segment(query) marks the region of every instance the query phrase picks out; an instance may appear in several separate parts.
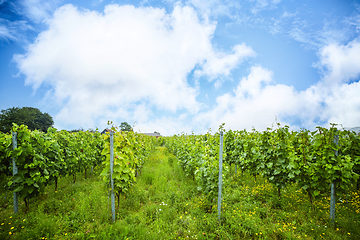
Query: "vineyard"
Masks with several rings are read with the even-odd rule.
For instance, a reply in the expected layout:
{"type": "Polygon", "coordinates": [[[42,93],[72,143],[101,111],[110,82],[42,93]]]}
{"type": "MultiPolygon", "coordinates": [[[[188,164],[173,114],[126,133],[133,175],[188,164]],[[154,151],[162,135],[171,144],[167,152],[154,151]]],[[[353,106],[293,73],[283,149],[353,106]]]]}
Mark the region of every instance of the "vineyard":
{"type": "MultiPolygon", "coordinates": [[[[51,182],[55,183],[54,191],[57,191],[58,179],[67,176],[73,176],[73,183],[76,182],[77,173],[83,173],[85,179],[88,171],[101,164],[105,165],[101,174],[104,178],[105,182],[109,182],[109,152],[108,135],[101,136],[99,132],[86,132],[82,131],[71,133],[64,130],[58,132],[53,128],[49,128],[46,134],[38,131],[31,131],[24,125],[19,126],[15,124],[12,129],[13,135],[7,134],[0,135],[1,148],[1,175],[9,176],[14,175],[7,183],[7,189],[21,196],[24,200],[26,209],[25,212],[29,210],[29,200],[37,196],[44,191],[45,187],[51,182]]],[[[116,139],[115,152],[116,157],[114,173],[115,187],[116,194],[125,193],[135,180],[135,171],[139,171],[145,159],[150,152],[152,145],[149,137],[131,132],[124,133],[116,132],[115,139],[116,139]]]]}
{"type": "Polygon", "coordinates": [[[177,135],[158,139],[132,132],[120,132],[114,129],[113,158],[113,174],[110,170],[111,148],[109,133],[102,135],[97,132],[79,132],[71,133],[50,128],[47,133],[28,130],[26,126],[13,125],[13,134],[0,134],[0,168],[3,187],[1,214],[4,218],[0,227],[1,236],[17,239],[26,236],[32,239],[50,238],[61,239],[106,239],[110,238],[127,239],[272,239],[358,239],[360,235],[359,227],[360,221],[359,177],[360,171],[360,137],[353,132],[338,129],[333,124],[329,129],[320,127],[313,131],[304,130],[290,131],[288,126],[281,126],[261,132],[255,131],[224,131],[223,125],[215,135],[210,132],[203,135],[177,135]],[[36,236],[22,230],[20,224],[16,232],[11,227],[11,217],[18,222],[39,215],[52,214],[66,223],[63,230],[44,230],[36,236]],[[220,132],[224,132],[222,174],[221,220],[216,210],[219,186],[219,174],[220,132]],[[111,174],[116,198],[116,222],[111,224],[110,203],[111,174]],[[336,216],[333,222],[329,220],[331,192],[335,196],[336,216]],[[9,197],[13,192],[19,195],[19,213],[14,215],[12,207],[13,201],[9,197]],[[74,229],[74,215],[71,224],[67,223],[72,212],[85,220],[74,229]],[[80,196],[85,200],[79,202],[79,210],[72,202],[80,196]],[[58,201],[67,201],[71,208],[60,207],[58,201]],[[47,206],[50,202],[58,207],[47,210],[38,206],[47,206]],[[91,230],[85,223],[91,220],[99,225],[90,225],[96,230],[91,230]],[[13,146],[15,136],[17,146],[13,146]]]}
{"type": "MultiPolygon", "coordinates": [[[[339,193],[346,193],[355,184],[359,191],[360,157],[360,136],[350,131],[338,131],[334,125],[329,129],[319,127],[313,132],[302,130],[298,132],[290,132],[288,126],[282,127],[278,126],[275,130],[269,128],[263,132],[251,131],[228,131],[225,135],[225,178],[232,163],[236,165],[242,172],[246,171],[255,177],[260,175],[277,188],[278,196],[281,197],[281,189],[294,183],[309,195],[309,200],[313,205],[313,199],[329,192],[329,187],[332,182],[339,193]]],[[[209,198],[213,198],[217,190],[216,180],[219,173],[218,168],[219,134],[212,135],[208,133],[200,136],[175,136],[167,141],[167,146],[178,159],[186,174],[196,179],[198,189],[203,191],[209,198]]]]}

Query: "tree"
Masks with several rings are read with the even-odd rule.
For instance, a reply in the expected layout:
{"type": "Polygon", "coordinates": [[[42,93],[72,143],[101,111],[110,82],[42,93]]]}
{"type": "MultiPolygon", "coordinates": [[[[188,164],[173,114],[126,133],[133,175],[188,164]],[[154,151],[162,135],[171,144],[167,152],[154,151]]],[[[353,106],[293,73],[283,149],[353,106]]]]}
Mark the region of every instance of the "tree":
{"type": "Polygon", "coordinates": [[[78,128],[80,129],[74,129],[69,131],[70,133],[77,132],[86,131],[82,128],[78,128]]]}
{"type": "Polygon", "coordinates": [[[132,127],[126,122],[122,122],[120,125],[120,130],[123,131],[132,131],[132,127]]]}
{"type": "Polygon", "coordinates": [[[12,123],[15,123],[19,125],[23,124],[29,127],[27,129],[34,130],[36,129],[41,131],[46,132],[49,127],[53,126],[54,122],[51,116],[47,113],[42,113],[39,109],[31,107],[24,107],[20,108],[18,107],[15,107],[4,110],[1,110],[0,117],[0,131],[5,133],[10,132],[12,127],[12,123]]]}

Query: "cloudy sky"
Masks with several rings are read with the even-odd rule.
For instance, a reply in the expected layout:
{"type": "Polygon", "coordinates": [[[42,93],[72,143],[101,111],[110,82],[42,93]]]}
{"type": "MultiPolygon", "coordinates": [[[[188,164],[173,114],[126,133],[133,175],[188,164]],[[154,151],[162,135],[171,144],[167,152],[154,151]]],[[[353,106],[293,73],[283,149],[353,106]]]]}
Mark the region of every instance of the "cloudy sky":
{"type": "Polygon", "coordinates": [[[52,115],[57,129],[99,128],[104,129],[109,119],[117,125],[125,121],[135,126],[135,131],[146,132],[157,131],[165,135],[180,133],[204,133],[210,128],[216,131],[221,123],[225,123],[226,128],[235,130],[255,128],[262,131],[276,122],[289,125],[294,130],[301,128],[313,129],[318,125],[328,127],[330,123],[337,123],[347,127],[360,127],[360,1],[346,0],[185,0],[181,1],[167,0],[118,1],[96,0],[0,0],[0,109],[29,106],[37,108],[52,115]]]}

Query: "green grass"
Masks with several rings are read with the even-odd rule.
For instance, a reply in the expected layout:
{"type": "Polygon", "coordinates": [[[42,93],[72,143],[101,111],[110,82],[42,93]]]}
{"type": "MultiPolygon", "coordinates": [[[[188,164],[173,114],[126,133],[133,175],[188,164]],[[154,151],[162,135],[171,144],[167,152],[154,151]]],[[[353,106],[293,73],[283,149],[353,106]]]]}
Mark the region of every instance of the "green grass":
{"type": "Polygon", "coordinates": [[[207,198],[197,191],[193,180],[185,177],[176,160],[164,147],[158,147],[146,162],[136,184],[126,195],[121,196],[119,208],[116,206],[116,222],[112,224],[109,196],[104,183],[99,176],[100,169],[95,169],[94,173],[87,179],[79,175],[74,185],[71,178],[59,179],[59,189],[55,194],[53,185],[48,186],[45,192],[30,202],[30,212],[24,213],[25,207],[21,200],[19,214],[13,214],[12,193],[7,193],[1,189],[0,230],[0,239],[360,239],[360,219],[359,214],[360,204],[358,192],[353,192],[348,198],[349,204],[338,202],[336,212],[336,225],[333,229],[329,224],[329,198],[315,200],[315,212],[311,207],[306,195],[297,189],[295,185],[282,189],[282,197],[279,199],[275,188],[258,176],[256,183],[251,175],[238,173],[224,181],[221,225],[218,220],[216,200],[207,203],[207,198]]]}
{"type": "Polygon", "coordinates": [[[347,205],[345,201],[337,203],[336,212],[335,227],[331,227],[329,219],[330,203],[330,197],[325,197],[314,201],[315,210],[313,210],[307,195],[303,192],[294,184],[281,190],[283,196],[279,199],[277,193],[277,189],[267,182],[262,178],[258,176],[256,183],[253,177],[248,175],[239,173],[229,179],[225,190],[223,214],[225,223],[230,226],[239,226],[234,228],[234,231],[242,231],[243,237],[250,236],[261,239],[360,239],[360,229],[355,226],[360,226],[360,218],[359,214],[360,204],[358,192],[352,192],[352,196],[347,199],[353,201],[347,205]]]}

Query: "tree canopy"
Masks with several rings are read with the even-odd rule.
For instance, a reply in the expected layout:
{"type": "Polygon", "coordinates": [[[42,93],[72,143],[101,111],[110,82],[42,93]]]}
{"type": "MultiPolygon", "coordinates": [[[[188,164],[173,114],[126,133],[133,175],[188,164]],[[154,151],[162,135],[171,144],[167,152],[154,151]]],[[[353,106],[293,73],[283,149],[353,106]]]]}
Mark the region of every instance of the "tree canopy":
{"type": "Polygon", "coordinates": [[[18,107],[15,107],[4,110],[1,110],[0,117],[0,131],[5,133],[11,131],[12,123],[15,123],[19,125],[23,124],[28,126],[31,131],[36,129],[41,131],[46,132],[49,127],[53,126],[54,122],[51,116],[47,113],[42,113],[39,109],[31,107],[24,107],[20,108],[18,107]]]}
{"type": "Polygon", "coordinates": [[[120,130],[123,131],[132,131],[132,127],[126,122],[122,122],[120,125],[120,130]]]}

